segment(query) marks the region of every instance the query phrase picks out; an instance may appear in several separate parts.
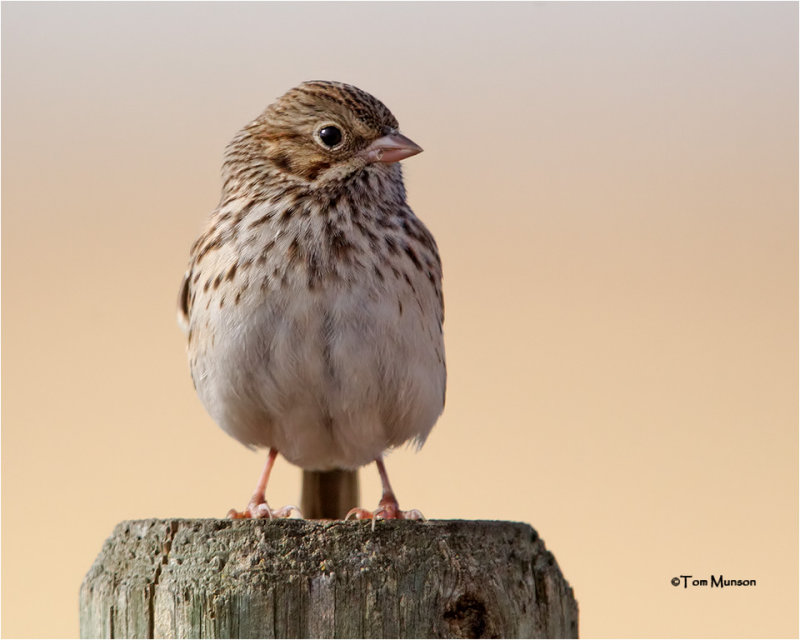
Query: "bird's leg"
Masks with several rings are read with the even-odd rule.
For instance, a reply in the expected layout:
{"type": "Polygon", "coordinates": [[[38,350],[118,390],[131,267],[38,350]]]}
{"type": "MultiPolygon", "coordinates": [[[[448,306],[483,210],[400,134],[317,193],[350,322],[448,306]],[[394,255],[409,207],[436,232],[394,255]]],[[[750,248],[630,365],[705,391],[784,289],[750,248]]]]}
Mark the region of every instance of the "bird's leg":
{"type": "Polygon", "coordinates": [[[399,508],[399,505],[391,486],[385,466],[381,457],[376,460],[376,463],[381,480],[382,486],[382,497],[379,504],[376,516],[381,516],[388,519],[394,519],[398,518],[398,513],[402,519],[402,513],[399,508]]]}
{"type": "Polygon", "coordinates": [[[381,478],[383,494],[377,509],[371,512],[361,508],[355,508],[350,510],[344,519],[348,519],[352,516],[356,519],[373,519],[373,527],[376,519],[405,519],[420,520],[424,519],[423,515],[417,510],[401,511],[397,500],[391,486],[382,457],[380,457],[375,460],[381,478]]]}
{"type": "Polygon", "coordinates": [[[290,505],[286,506],[274,511],[270,508],[266,500],[265,495],[266,488],[272,468],[278,453],[277,449],[271,448],[256,488],[246,508],[242,513],[232,509],[228,512],[227,517],[235,519],[244,519],[248,518],[257,519],[267,518],[271,519],[276,518],[285,518],[290,516],[293,509],[299,512],[296,506],[290,505]]]}

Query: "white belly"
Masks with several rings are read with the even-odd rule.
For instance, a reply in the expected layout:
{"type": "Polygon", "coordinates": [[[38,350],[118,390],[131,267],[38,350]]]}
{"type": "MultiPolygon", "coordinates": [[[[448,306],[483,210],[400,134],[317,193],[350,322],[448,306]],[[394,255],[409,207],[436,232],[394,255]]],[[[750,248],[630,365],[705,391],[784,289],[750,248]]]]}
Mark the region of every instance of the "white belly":
{"type": "MultiPolygon", "coordinates": [[[[238,305],[210,306],[193,324],[203,345],[191,364],[196,388],[209,413],[229,434],[246,445],[274,447],[291,462],[307,469],[353,468],[371,462],[388,448],[413,439],[423,442],[443,409],[445,388],[444,351],[435,292],[421,273],[413,286],[395,278],[368,286],[340,283],[310,291],[289,284],[275,291],[247,291],[238,305]]],[[[206,306],[201,295],[196,305],[206,306]]]]}

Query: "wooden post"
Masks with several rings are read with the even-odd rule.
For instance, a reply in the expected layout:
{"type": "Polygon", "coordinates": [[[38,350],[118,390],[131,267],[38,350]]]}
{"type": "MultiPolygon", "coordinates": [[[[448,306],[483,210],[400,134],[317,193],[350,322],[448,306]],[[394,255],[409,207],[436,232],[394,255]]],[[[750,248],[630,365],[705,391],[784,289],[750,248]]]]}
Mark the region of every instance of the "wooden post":
{"type": "Polygon", "coordinates": [[[282,520],[173,520],[122,521],[115,529],[86,576],[80,590],[81,637],[179,638],[310,637],[382,638],[577,637],[578,605],[556,562],[534,530],[528,524],[490,521],[377,521],[374,531],[369,522],[282,520]]]}
{"type": "Polygon", "coordinates": [[[324,471],[326,472],[303,470],[303,477],[300,509],[305,519],[343,519],[350,509],[359,505],[359,485],[358,470],[340,470],[324,471]]]}

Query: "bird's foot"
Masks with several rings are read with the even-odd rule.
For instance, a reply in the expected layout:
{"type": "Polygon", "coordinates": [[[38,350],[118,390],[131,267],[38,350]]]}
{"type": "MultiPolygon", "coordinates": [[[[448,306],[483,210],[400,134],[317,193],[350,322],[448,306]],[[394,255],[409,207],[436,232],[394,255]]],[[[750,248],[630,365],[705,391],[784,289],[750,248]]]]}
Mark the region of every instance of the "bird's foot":
{"type": "Polygon", "coordinates": [[[295,505],[288,505],[276,510],[270,508],[265,499],[261,498],[253,498],[244,511],[241,512],[231,509],[226,516],[230,519],[262,519],[289,518],[294,510],[302,517],[302,513],[295,505]]]}
{"type": "Polygon", "coordinates": [[[419,510],[415,509],[405,511],[397,510],[388,510],[382,507],[380,507],[372,512],[362,508],[354,508],[349,511],[345,517],[345,521],[352,517],[357,520],[366,519],[397,519],[420,520],[426,520],[424,516],[419,510]]]}
{"type": "Polygon", "coordinates": [[[419,510],[413,509],[406,511],[400,510],[396,500],[387,500],[383,499],[376,510],[371,511],[361,508],[353,508],[345,515],[345,521],[352,517],[357,520],[368,519],[372,520],[372,529],[374,530],[376,521],[382,519],[392,520],[396,519],[401,520],[425,520],[425,518],[419,510]]]}

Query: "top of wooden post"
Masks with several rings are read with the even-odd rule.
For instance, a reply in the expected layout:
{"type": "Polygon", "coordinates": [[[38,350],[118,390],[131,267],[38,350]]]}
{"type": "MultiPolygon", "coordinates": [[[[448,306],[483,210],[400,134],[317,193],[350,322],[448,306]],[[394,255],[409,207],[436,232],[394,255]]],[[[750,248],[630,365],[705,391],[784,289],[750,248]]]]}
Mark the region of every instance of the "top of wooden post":
{"type": "Polygon", "coordinates": [[[89,637],[577,637],[577,603],[556,562],[534,530],[524,523],[488,521],[377,521],[374,531],[369,522],[282,520],[169,520],[126,521],[117,526],[81,585],[81,636],[89,637]]]}

